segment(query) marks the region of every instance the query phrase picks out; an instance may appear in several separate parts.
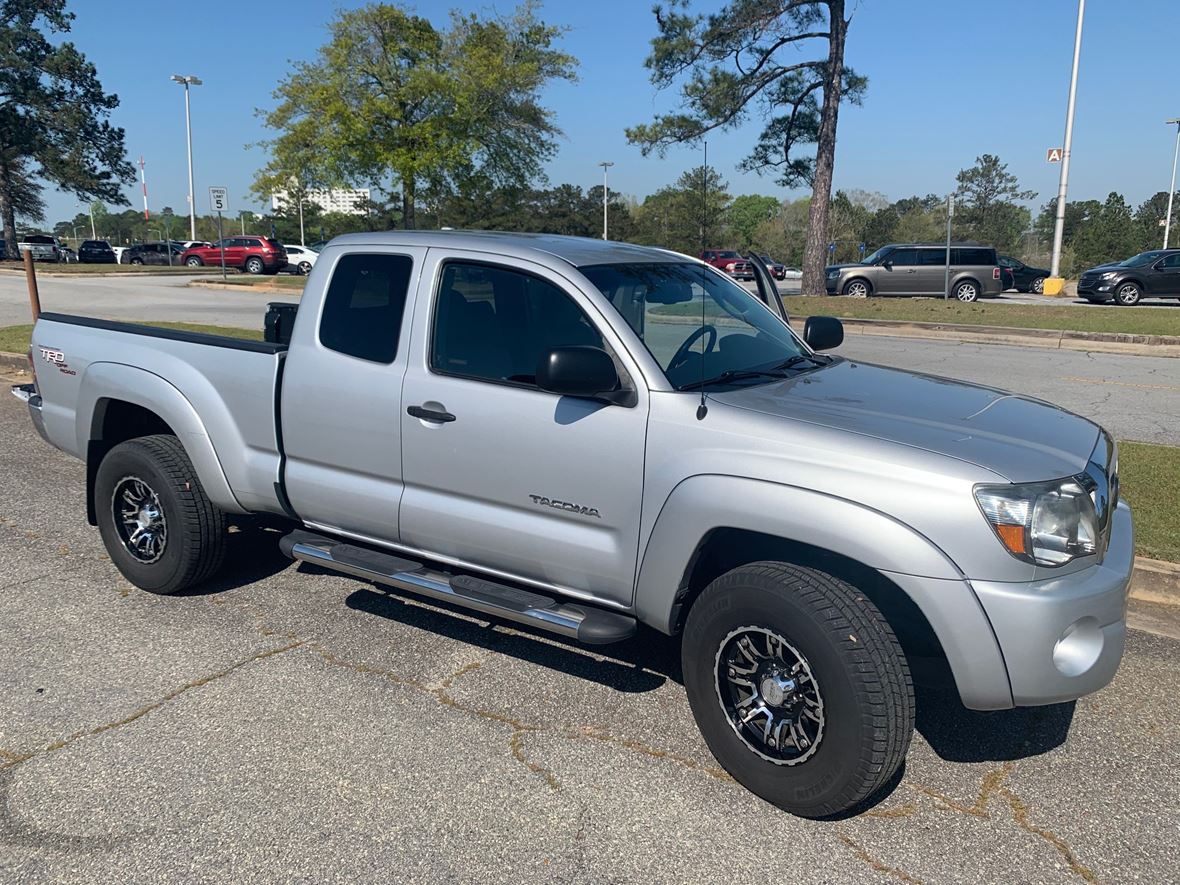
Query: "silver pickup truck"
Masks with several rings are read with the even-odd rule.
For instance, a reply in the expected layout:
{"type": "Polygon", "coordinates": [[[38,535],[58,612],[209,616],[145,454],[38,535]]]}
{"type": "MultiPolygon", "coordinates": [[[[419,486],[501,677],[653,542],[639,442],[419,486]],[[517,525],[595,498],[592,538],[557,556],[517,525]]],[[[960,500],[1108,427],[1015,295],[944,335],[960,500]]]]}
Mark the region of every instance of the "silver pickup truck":
{"type": "Polygon", "coordinates": [[[210,577],[222,562],[227,521],[258,513],[289,521],[282,548],[295,559],[591,644],[625,640],[642,627],[680,636],[687,698],[708,746],[724,768],[756,794],[796,814],[821,818],[855,809],[891,778],[907,753],[916,714],[909,657],[936,654],[945,659],[964,705],[977,711],[1056,703],[1095,691],[1111,681],[1122,656],[1133,543],[1131,512],[1118,496],[1116,445],[1100,426],[1049,404],[996,390],[825,355],[844,338],[838,320],[811,317],[801,337],[791,331],[769,275],[758,261],[758,296],[695,259],[656,249],[575,238],[464,232],[397,232],[341,236],[322,251],[295,317],[268,316],[268,341],[248,341],[44,313],[32,333],[36,383],[17,389],[44,439],[87,463],[86,510],[121,573],[147,592],[174,593],[210,577]]]}

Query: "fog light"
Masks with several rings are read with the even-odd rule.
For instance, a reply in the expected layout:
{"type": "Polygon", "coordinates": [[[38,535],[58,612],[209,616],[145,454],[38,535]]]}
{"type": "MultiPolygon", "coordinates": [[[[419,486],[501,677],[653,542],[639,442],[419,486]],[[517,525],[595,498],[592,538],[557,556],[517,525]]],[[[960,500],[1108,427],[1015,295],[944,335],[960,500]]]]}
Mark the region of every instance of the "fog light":
{"type": "Polygon", "coordinates": [[[1096,619],[1092,617],[1085,617],[1068,626],[1054,646],[1052,657],[1055,666],[1064,676],[1073,677],[1083,674],[1095,664],[1101,654],[1104,643],[1104,634],[1096,619]]]}

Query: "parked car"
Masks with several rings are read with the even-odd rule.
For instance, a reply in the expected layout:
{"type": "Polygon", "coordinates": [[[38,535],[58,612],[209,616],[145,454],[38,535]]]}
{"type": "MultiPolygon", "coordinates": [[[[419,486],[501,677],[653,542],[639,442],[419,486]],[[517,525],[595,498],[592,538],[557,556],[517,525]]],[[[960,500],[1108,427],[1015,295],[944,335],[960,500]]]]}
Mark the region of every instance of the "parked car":
{"type": "Polygon", "coordinates": [[[77,263],[79,260],[77,253],[67,244],[59,240],[59,252],[60,260],[64,263],[77,263]]]}
{"type": "Polygon", "coordinates": [[[749,262],[742,258],[740,254],[733,250],[704,250],[699,257],[707,263],[724,271],[734,278],[741,280],[754,280],[754,272],[749,262]]]}
{"type": "Polygon", "coordinates": [[[319,253],[311,248],[294,245],[284,245],[288,261],[287,270],[300,275],[307,275],[314,265],[319,253]]]}
{"type": "MultiPolygon", "coordinates": [[[[830,266],[826,269],[826,290],[829,295],[841,294],[856,297],[879,296],[931,296],[944,294],[946,266],[946,244],[892,244],[880,247],[860,263],[830,266]]],[[[1001,291],[1001,272],[995,248],[974,244],[951,244],[950,296],[964,302],[973,302],[980,297],[1000,295],[1001,291]]]]}
{"type": "Polygon", "coordinates": [[[44,439],[87,463],[84,506],[114,564],[132,585],[170,595],[212,579],[225,559],[228,521],[250,512],[290,526],[279,548],[294,560],[589,644],[627,640],[641,625],[681,637],[680,660],[689,707],[712,754],[737,781],[777,806],[809,818],[848,814],[892,781],[907,754],[916,715],[909,654],[943,658],[961,702],[975,711],[1055,704],[1098,690],[1113,679],[1124,651],[1127,593],[1135,556],[1131,511],[1118,495],[1117,450],[1111,435],[1087,419],[1040,401],[981,386],[824,355],[844,339],[838,319],[812,316],[798,337],[768,300],[691,258],[656,249],[589,239],[484,233],[394,231],[340,236],[323,252],[326,272],[311,275],[292,324],[268,318],[264,342],[43,312],[32,333],[33,382],[14,388],[44,439]],[[700,299],[702,322],[667,308],[700,299]]]}
{"type": "Polygon", "coordinates": [[[115,253],[110,244],[104,240],[83,240],[79,246],[78,251],[78,260],[82,263],[118,263],[115,253]]]}
{"type": "Polygon", "coordinates": [[[1047,269],[1031,267],[1018,259],[1008,256],[1000,255],[997,259],[1002,271],[1006,273],[1004,291],[1014,288],[1021,292],[1037,294],[1042,294],[1044,282],[1052,273],[1047,269]]]}
{"type": "Polygon", "coordinates": [[[251,274],[273,274],[286,267],[288,260],[282,244],[277,240],[260,236],[249,235],[229,237],[207,246],[195,246],[184,250],[181,261],[189,267],[218,266],[222,260],[221,244],[224,244],[224,260],[226,266],[240,269],[251,274]]]}
{"type": "Polygon", "coordinates": [[[758,256],[766,265],[772,277],[777,280],[783,280],[785,276],[786,267],[782,264],[776,261],[768,255],[759,253],[758,256]]]}
{"type": "Polygon", "coordinates": [[[61,260],[60,248],[56,238],[48,235],[29,234],[21,238],[18,244],[19,251],[23,252],[27,251],[32,254],[34,261],[50,261],[57,262],[61,260]]]}
{"type": "Polygon", "coordinates": [[[120,263],[132,265],[179,266],[183,265],[181,257],[185,250],[178,242],[150,242],[131,246],[124,251],[120,263]]]}
{"type": "Polygon", "coordinates": [[[1117,304],[1128,306],[1136,305],[1144,297],[1156,297],[1175,298],[1180,297],[1180,249],[1169,249],[1144,252],[1118,263],[1092,268],[1081,274],[1077,288],[1078,295],[1093,303],[1102,303],[1113,299],[1117,304]]]}

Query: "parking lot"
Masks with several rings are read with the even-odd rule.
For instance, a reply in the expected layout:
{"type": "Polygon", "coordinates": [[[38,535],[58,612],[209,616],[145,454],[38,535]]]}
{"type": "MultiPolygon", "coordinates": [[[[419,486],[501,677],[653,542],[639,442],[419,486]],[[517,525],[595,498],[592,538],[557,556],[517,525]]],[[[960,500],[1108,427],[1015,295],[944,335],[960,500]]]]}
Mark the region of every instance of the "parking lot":
{"type": "Polygon", "coordinates": [[[811,822],[789,817],[750,795],[719,770],[696,733],[679,680],[676,642],[648,632],[624,646],[592,651],[392,595],[365,583],[292,565],[279,555],[276,531],[243,525],[222,581],[200,595],[163,599],[132,589],[112,567],[83,515],[83,466],[43,445],[15,399],[0,399],[0,534],[5,552],[0,574],[0,880],[157,881],[557,880],[706,882],[765,879],[832,882],[1165,881],[1174,877],[1178,814],[1180,641],[1133,630],[1123,667],[1112,686],[1075,704],[989,715],[960,707],[937,672],[920,663],[918,732],[902,777],[862,815],[841,821],[811,822]]]}

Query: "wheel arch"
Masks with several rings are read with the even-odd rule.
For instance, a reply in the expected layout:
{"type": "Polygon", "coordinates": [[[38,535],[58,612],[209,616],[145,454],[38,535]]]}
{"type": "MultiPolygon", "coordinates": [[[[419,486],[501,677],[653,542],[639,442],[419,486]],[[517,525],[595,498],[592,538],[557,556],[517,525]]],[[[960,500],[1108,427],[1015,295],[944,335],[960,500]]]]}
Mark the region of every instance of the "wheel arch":
{"type": "Polygon", "coordinates": [[[634,605],[640,620],[668,634],[677,633],[696,596],[715,578],[740,565],[767,560],[788,562],[829,572],[855,586],[881,610],[909,651],[943,658],[951,669],[964,704],[975,709],[1002,709],[1012,706],[1011,691],[1002,653],[991,626],[971,586],[946,555],[924,536],[890,517],[853,502],[802,489],[748,480],[712,476],[689,479],[676,488],[657,519],[641,561],[634,605]]]}
{"type": "Polygon", "coordinates": [[[875,287],[872,281],[868,277],[861,274],[858,274],[845,280],[841,287],[841,294],[845,293],[850,285],[855,282],[861,282],[865,284],[868,296],[872,296],[875,291],[875,287]]]}
{"type": "Polygon", "coordinates": [[[246,513],[234,496],[212,443],[197,412],[179,390],[160,377],[144,370],[120,364],[98,363],[87,368],[79,393],[76,430],[78,435],[76,451],[85,453],[87,470],[87,518],[94,524],[93,488],[94,478],[103,457],[119,443],[138,437],[162,433],[176,437],[185,450],[210,500],[227,512],[246,513]]]}

